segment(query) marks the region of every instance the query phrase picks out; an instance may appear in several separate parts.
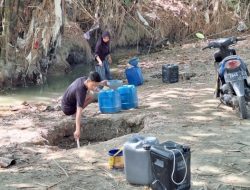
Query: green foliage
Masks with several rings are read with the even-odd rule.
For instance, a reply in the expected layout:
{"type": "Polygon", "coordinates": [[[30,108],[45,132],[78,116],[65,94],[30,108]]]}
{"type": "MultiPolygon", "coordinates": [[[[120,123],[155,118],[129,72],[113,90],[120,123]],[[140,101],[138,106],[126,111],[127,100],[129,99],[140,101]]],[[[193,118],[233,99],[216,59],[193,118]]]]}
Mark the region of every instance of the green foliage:
{"type": "Polygon", "coordinates": [[[128,6],[132,3],[132,0],[123,0],[125,5],[128,6]]]}
{"type": "Polygon", "coordinates": [[[227,5],[234,10],[236,10],[238,13],[239,7],[239,6],[241,2],[240,0],[226,0],[227,5]]]}

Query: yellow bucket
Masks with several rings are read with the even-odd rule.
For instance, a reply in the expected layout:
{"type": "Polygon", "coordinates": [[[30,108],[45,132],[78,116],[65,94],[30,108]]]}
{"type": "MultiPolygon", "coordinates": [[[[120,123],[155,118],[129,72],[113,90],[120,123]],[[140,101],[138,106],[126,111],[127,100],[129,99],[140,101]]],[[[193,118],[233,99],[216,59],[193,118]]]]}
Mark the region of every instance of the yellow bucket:
{"type": "Polygon", "coordinates": [[[123,151],[121,150],[124,148],[119,148],[121,149],[113,149],[109,151],[109,168],[111,169],[113,168],[120,169],[124,168],[123,151]]]}

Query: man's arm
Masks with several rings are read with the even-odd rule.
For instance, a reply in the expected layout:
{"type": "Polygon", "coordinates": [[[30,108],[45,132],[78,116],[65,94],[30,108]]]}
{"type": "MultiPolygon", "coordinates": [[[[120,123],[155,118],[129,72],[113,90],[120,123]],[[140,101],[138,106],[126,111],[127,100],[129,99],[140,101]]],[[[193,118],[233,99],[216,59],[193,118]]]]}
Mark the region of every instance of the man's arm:
{"type": "Polygon", "coordinates": [[[102,80],[104,81],[99,82],[99,85],[104,86],[108,86],[108,81],[106,80],[102,80]]]}
{"type": "Polygon", "coordinates": [[[93,97],[88,95],[89,96],[86,96],[83,107],[83,109],[88,106],[88,105],[94,101],[94,98],[93,97]]]}
{"type": "Polygon", "coordinates": [[[81,124],[81,115],[83,108],[81,107],[77,107],[76,116],[76,129],[74,133],[74,137],[76,140],[80,138],[80,134],[81,124]]]}
{"type": "Polygon", "coordinates": [[[97,54],[96,56],[96,60],[97,60],[99,65],[102,66],[103,65],[101,60],[99,56],[97,54]]]}
{"type": "Polygon", "coordinates": [[[98,62],[98,63],[101,67],[103,65],[102,62],[102,61],[99,56],[101,52],[100,51],[100,47],[101,43],[99,42],[97,42],[95,49],[95,58],[98,62]]]}

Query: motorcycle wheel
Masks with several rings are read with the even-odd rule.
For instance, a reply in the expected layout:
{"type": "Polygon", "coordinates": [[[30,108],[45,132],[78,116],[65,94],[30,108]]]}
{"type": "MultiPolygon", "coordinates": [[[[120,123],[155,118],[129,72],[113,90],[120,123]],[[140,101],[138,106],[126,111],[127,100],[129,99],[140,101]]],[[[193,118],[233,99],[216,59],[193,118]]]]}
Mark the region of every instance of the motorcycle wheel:
{"type": "Polygon", "coordinates": [[[247,119],[248,115],[246,104],[245,97],[243,96],[239,97],[238,96],[239,103],[239,107],[240,117],[243,119],[247,119]]]}

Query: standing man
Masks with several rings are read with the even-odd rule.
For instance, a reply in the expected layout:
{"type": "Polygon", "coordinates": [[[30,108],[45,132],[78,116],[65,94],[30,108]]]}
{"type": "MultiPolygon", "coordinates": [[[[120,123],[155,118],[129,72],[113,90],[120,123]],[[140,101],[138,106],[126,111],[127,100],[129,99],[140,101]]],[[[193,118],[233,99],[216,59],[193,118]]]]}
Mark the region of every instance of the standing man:
{"type": "Polygon", "coordinates": [[[76,140],[80,138],[81,114],[83,109],[89,104],[93,101],[93,97],[87,95],[89,91],[96,91],[98,86],[105,86],[107,85],[107,81],[101,81],[100,75],[96,72],[90,72],[88,77],[81,77],[77,79],[68,87],[63,96],[61,104],[62,110],[63,111],[65,115],[76,115],[76,129],[74,133],[74,137],[76,140]]]}
{"type": "Polygon", "coordinates": [[[98,63],[97,64],[95,67],[96,71],[100,74],[102,80],[110,80],[112,79],[110,71],[110,64],[112,64],[112,59],[110,53],[110,33],[108,32],[104,32],[97,42],[95,49],[95,58],[98,63]]]}

